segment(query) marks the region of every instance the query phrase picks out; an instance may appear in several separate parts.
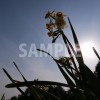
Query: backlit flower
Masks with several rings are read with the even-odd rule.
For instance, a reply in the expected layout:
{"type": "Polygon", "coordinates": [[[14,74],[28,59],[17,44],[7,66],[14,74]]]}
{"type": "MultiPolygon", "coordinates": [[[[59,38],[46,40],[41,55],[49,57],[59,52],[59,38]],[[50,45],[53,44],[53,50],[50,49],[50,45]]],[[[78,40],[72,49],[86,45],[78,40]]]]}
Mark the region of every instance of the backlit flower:
{"type": "Polygon", "coordinates": [[[64,13],[60,12],[54,13],[54,11],[50,12],[48,11],[45,16],[45,18],[49,19],[48,20],[48,23],[46,25],[46,29],[48,29],[49,30],[48,35],[50,38],[52,35],[53,39],[53,43],[54,43],[61,33],[61,29],[63,29],[67,27],[67,25],[64,17],[66,16],[62,14],[64,13]]]}
{"type": "Polygon", "coordinates": [[[50,30],[49,31],[53,29],[53,25],[51,24],[46,24],[46,29],[50,30]]]}
{"type": "Polygon", "coordinates": [[[66,16],[62,14],[64,13],[60,12],[57,12],[56,15],[55,22],[56,28],[64,29],[64,28],[68,26],[66,23],[64,16],[66,16]]]}
{"type": "Polygon", "coordinates": [[[50,18],[51,17],[51,13],[48,11],[45,16],[45,18],[50,18]]]}
{"type": "Polygon", "coordinates": [[[47,33],[49,37],[51,37],[53,33],[51,31],[47,33]]]}
{"type": "Polygon", "coordinates": [[[64,29],[66,26],[66,21],[62,18],[58,18],[57,20],[56,18],[55,24],[57,28],[59,28],[64,29]]]}
{"type": "Polygon", "coordinates": [[[45,16],[45,18],[50,18],[51,17],[55,19],[55,16],[54,11],[50,12],[48,11],[45,16]]]}
{"type": "Polygon", "coordinates": [[[57,12],[56,15],[58,17],[63,17],[63,16],[62,12],[57,12]]]}

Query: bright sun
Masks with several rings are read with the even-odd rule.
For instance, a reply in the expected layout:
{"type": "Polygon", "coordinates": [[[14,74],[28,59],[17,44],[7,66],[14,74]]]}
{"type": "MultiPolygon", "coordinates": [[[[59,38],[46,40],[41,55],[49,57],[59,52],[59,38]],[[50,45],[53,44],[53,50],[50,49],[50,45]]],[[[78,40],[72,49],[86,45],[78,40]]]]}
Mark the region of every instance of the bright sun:
{"type": "Polygon", "coordinates": [[[93,42],[85,42],[81,44],[81,48],[83,56],[84,57],[88,58],[92,58],[94,54],[92,47],[96,47],[95,46],[93,42]]]}

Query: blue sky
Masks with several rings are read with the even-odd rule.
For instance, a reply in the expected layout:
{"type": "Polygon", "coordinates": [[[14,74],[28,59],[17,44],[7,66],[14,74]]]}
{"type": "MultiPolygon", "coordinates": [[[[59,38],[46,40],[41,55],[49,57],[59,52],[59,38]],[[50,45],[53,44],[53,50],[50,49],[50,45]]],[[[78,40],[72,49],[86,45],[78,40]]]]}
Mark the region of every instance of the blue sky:
{"type": "MultiPolygon", "coordinates": [[[[28,52],[30,47],[32,43],[36,44],[37,48],[39,48],[40,44],[43,43],[46,45],[51,42],[51,37],[50,39],[47,35],[47,31],[45,28],[45,23],[47,22],[44,17],[46,12],[55,10],[56,12],[60,11],[69,16],[74,27],[78,37],[81,44],[88,41],[92,41],[94,42],[98,52],[100,52],[99,44],[100,40],[99,38],[100,36],[99,30],[100,28],[100,1],[98,0],[0,0],[0,94],[1,92],[0,97],[5,92],[7,98],[19,94],[19,92],[15,89],[6,89],[4,86],[8,83],[10,83],[9,79],[8,79],[4,73],[3,74],[2,68],[4,68],[17,80],[22,80],[19,74],[15,68],[12,62],[15,61],[18,65],[20,69],[29,81],[38,78],[41,80],[51,80],[60,81],[64,82],[64,80],[58,69],[56,65],[52,60],[52,59],[48,57],[48,59],[44,57],[40,58],[39,57],[37,58],[33,56],[29,58],[30,57],[19,58],[19,52],[20,54],[19,45],[26,42],[27,46],[26,48],[28,52]]],[[[94,70],[95,66],[98,61],[94,54],[92,58],[84,57],[87,65],[92,69],[90,70],[94,70]]],[[[71,33],[69,33],[69,29],[66,29],[65,32],[71,42],[73,42],[72,39],[71,33]]]]}

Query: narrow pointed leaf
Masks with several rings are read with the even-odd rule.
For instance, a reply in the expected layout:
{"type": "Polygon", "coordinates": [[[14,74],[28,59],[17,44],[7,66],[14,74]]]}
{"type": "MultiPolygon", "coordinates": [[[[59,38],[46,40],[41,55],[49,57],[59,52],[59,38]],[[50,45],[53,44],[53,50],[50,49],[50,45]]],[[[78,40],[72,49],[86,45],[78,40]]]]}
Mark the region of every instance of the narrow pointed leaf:
{"type": "Polygon", "coordinates": [[[1,100],[5,100],[5,94],[3,94],[1,98],[1,100]]]}
{"type": "Polygon", "coordinates": [[[15,62],[13,62],[13,63],[21,75],[25,82],[26,81],[27,82],[26,78],[25,78],[19,69],[15,62]]]}
{"type": "MultiPolygon", "coordinates": [[[[27,84],[27,88],[28,87],[32,86],[31,87],[30,89],[32,94],[35,99],[36,100],[42,100],[39,95],[39,92],[37,92],[40,91],[40,89],[38,89],[38,91],[34,90],[36,89],[31,85],[29,83],[26,79],[21,72],[15,62],[13,62],[15,66],[23,78],[25,82],[23,82],[27,84]]],[[[33,81],[33,82],[29,82],[32,84],[34,82],[34,84],[37,85],[40,83],[40,85],[44,85],[43,84],[42,80],[41,82],[38,81],[33,81]]],[[[54,96],[49,94],[48,97],[50,95],[51,98],[55,98],[53,97],[58,98],[54,96]]],[[[50,82],[46,82],[47,81],[43,82],[47,84],[48,83],[50,86],[50,82]]],[[[23,87],[24,85],[23,83],[22,85],[20,81],[19,86],[21,84],[23,87]]],[[[55,82],[54,84],[58,84],[60,83],[55,82]]],[[[43,91],[41,91],[41,95],[42,93],[43,95],[43,91]]],[[[44,93],[44,95],[46,94],[48,93],[44,93]]],[[[52,84],[52,83],[51,82],[51,84],[52,84]]],[[[14,85],[15,85],[15,84],[14,83],[14,85]]],[[[61,85],[62,84],[60,84],[60,85],[61,85]]],[[[64,83],[64,85],[65,85],[65,84],[64,83]]],[[[58,99],[57,98],[57,100],[58,100],[58,99]]]]}
{"type": "Polygon", "coordinates": [[[45,85],[43,86],[48,85],[46,86],[55,85],[61,86],[68,87],[68,85],[63,83],[58,82],[46,81],[29,81],[25,82],[13,83],[6,85],[7,88],[19,87],[28,86],[28,87],[34,85],[45,85]]]}
{"type": "Polygon", "coordinates": [[[51,99],[49,100],[61,100],[61,99],[50,93],[43,90],[36,87],[34,87],[37,92],[41,94],[46,96],[47,97],[51,99]]]}
{"type": "Polygon", "coordinates": [[[58,66],[58,67],[60,70],[62,74],[68,83],[68,85],[76,86],[75,85],[73,82],[65,72],[58,63],[56,59],[48,53],[45,51],[38,49],[37,50],[45,53],[52,57],[54,61],[55,61],[58,66]]]}
{"type": "MultiPolygon", "coordinates": [[[[30,89],[33,96],[35,100],[41,100],[41,98],[40,98],[38,93],[37,93],[33,87],[30,89]]],[[[13,62],[15,66],[21,75],[23,79],[27,84],[28,82],[19,69],[15,62],[13,62]]],[[[29,88],[31,86],[26,86],[29,88]]],[[[21,83],[20,81],[19,85],[21,83]]],[[[17,86],[16,85],[16,87],[17,87],[17,86]]]]}
{"type": "Polygon", "coordinates": [[[75,86],[75,85],[68,75],[67,75],[60,65],[56,62],[58,66],[58,67],[60,70],[62,74],[68,83],[68,85],[75,86]]]}
{"type": "Polygon", "coordinates": [[[93,46],[93,50],[99,60],[100,60],[100,57],[98,53],[94,47],[93,46]]]}
{"type": "Polygon", "coordinates": [[[79,82],[79,80],[74,76],[76,75],[72,74],[65,66],[65,69],[67,72],[73,79],[76,83],[77,85],[79,82]]]}
{"type": "Polygon", "coordinates": [[[35,100],[42,100],[37,92],[34,88],[35,87],[31,87],[30,89],[33,96],[35,100]]]}
{"type": "Polygon", "coordinates": [[[55,43],[57,39],[59,36],[58,34],[54,39],[53,37],[52,43],[55,43]]]}
{"type": "Polygon", "coordinates": [[[97,78],[91,70],[85,65],[84,68],[85,68],[85,72],[87,76],[87,79],[88,85],[93,89],[94,93],[95,91],[96,97],[97,95],[100,100],[100,80],[97,79],[97,78]]]}
{"type": "MultiPolygon", "coordinates": [[[[62,36],[67,49],[71,59],[74,66],[77,71],[78,71],[76,64],[74,60],[74,58],[69,47],[68,43],[67,38],[62,31],[62,36]]],[[[71,46],[72,48],[70,49],[74,50],[72,45],[71,46]]],[[[75,54],[75,57],[76,55],[75,51],[72,52],[75,54]]],[[[70,41],[69,43],[71,44],[70,41]]]]}
{"type": "MultiPolygon", "coordinates": [[[[11,81],[13,83],[15,83],[11,76],[9,75],[7,71],[3,68],[3,70],[4,72],[11,81]]],[[[16,87],[22,94],[26,96],[24,92],[18,87],[16,87]]]]}
{"type": "Polygon", "coordinates": [[[81,50],[78,39],[77,38],[76,34],[73,27],[69,18],[68,19],[71,29],[72,33],[75,44],[77,55],[78,57],[79,55],[82,61],[83,61],[82,53],[81,50]]]}
{"type": "Polygon", "coordinates": [[[72,33],[75,45],[77,54],[76,57],[77,55],[77,60],[79,64],[80,72],[82,76],[84,82],[85,80],[86,82],[86,75],[84,67],[84,62],[81,50],[80,45],[75,32],[73,27],[69,18],[68,19],[71,29],[72,33]]]}

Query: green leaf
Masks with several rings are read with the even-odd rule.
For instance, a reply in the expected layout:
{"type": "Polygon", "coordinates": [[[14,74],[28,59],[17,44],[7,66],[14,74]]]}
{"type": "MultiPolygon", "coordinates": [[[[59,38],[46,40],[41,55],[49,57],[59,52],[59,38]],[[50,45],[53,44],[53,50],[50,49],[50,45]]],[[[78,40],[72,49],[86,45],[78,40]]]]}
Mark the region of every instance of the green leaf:
{"type": "Polygon", "coordinates": [[[31,87],[30,88],[31,92],[35,100],[42,100],[40,97],[40,96],[33,86],[31,87]]]}
{"type": "Polygon", "coordinates": [[[25,86],[25,85],[30,88],[31,92],[35,100],[42,100],[40,96],[41,94],[46,95],[52,99],[54,100],[61,100],[55,96],[51,94],[46,92],[38,88],[33,87],[32,85],[59,85],[59,86],[62,86],[63,85],[63,86],[67,86],[66,84],[63,84],[63,83],[58,83],[58,82],[49,82],[49,81],[31,81],[30,82],[26,80],[26,79],[21,72],[15,62],[13,62],[18,71],[17,69],[23,78],[25,82],[22,83],[23,82],[15,83],[15,84],[10,84],[7,86],[6,87],[10,87],[11,88],[11,86],[19,87],[19,86],[25,86]],[[31,88],[30,87],[31,86],[31,88]],[[36,89],[38,89],[36,90],[36,89]],[[38,91],[37,91],[38,90],[38,91]],[[39,94],[40,93],[40,94],[39,94]]]}
{"type": "Polygon", "coordinates": [[[68,19],[71,29],[74,41],[76,49],[77,56],[76,54],[76,56],[80,57],[80,58],[84,63],[82,54],[81,50],[78,39],[77,38],[76,34],[73,27],[69,18],[68,19]]]}
{"type": "Polygon", "coordinates": [[[76,83],[77,84],[79,85],[80,82],[79,81],[75,76],[74,74],[69,71],[66,67],[64,67],[65,69],[68,73],[73,79],[76,83]]]}
{"type": "Polygon", "coordinates": [[[93,50],[99,60],[100,60],[100,57],[98,53],[94,47],[93,46],[93,50]]]}
{"type": "Polygon", "coordinates": [[[99,99],[100,99],[100,80],[98,80],[92,71],[85,65],[84,68],[85,68],[85,72],[87,76],[87,80],[88,84],[94,92],[99,99]]]}
{"type": "Polygon", "coordinates": [[[58,66],[58,67],[60,70],[62,74],[68,83],[68,85],[76,86],[75,85],[73,82],[65,72],[58,63],[58,60],[57,60],[47,52],[43,50],[37,49],[37,50],[45,53],[52,57],[54,61],[55,61],[58,66]]]}
{"type": "Polygon", "coordinates": [[[67,76],[67,72],[66,74],[65,72],[59,64],[55,61],[57,63],[58,67],[60,70],[62,74],[66,80],[68,84],[68,85],[75,86],[75,85],[68,75],[67,76]]]}
{"type": "Polygon", "coordinates": [[[80,47],[79,42],[76,35],[72,25],[69,18],[68,19],[71,29],[72,33],[76,48],[77,55],[80,55],[77,57],[78,61],[80,70],[83,80],[83,81],[87,83],[88,81],[88,83],[91,87],[95,93],[99,98],[100,100],[100,82],[95,76],[92,72],[84,63],[81,51],[80,47]]]}
{"type": "Polygon", "coordinates": [[[84,62],[81,50],[80,45],[75,32],[73,27],[69,18],[68,19],[71,29],[74,41],[76,49],[77,55],[76,55],[78,63],[79,63],[80,72],[82,76],[84,82],[85,80],[86,82],[86,76],[84,66],[84,62]]]}
{"type": "Polygon", "coordinates": [[[59,33],[54,39],[53,37],[52,43],[55,43],[58,37],[59,37],[59,33]]]}
{"type": "Polygon", "coordinates": [[[1,98],[1,100],[5,100],[5,94],[3,94],[1,98]]]}
{"type": "MultiPolygon", "coordinates": [[[[32,96],[33,96],[35,100],[42,100],[39,95],[35,90],[32,85],[31,87],[31,89],[29,85],[28,87],[27,85],[28,89],[29,87],[32,94],[32,96]]],[[[15,62],[13,62],[15,66],[19,72],[26,83],[28,82],[19,69],[15,62]]],[[[18,87],[17,85],[16,87],[18,87]]],[[[19,81],[19,83],[20,83],[20,82],[19,81]]]]}
{"type": "Polygon", "coordinates": [[[56,85],[61,86],[68,87],[68,85],[63,83],[58,82],[46,81],[29,81],[25,82],[13,83],[6,85],[7,88],[19,87],[28,86],[28,87],[34,85],[45,85],[43,86],[48,85],[46,86],[52,85],[56,85]]]}
{"type": "Polygon", "coordinates": [[[74,58],[69,47],[68,43],[69,43],[72,50],[75,56],[76,54],[76,53],[73,47],[67,38],[64,34],[63,31],[61,31],[62,35],[62,37],[66,46],[67,49],[71,59],[74,66],[77,71],[78,71],[76,64],[74,60],[74,58]]]}
{"type": "Polygon", "coordinates": [[[44,95],[52,100],[61,100],[61,99],[50,93],[43,90],[36,87],[33,88],[39,93],[43,95],[44,95]]]}
{"type": "MultiPolygon", "coordinates": [[[[15,82],[5,69],[3,67],[3,70],[4,72],[11,81],[12,83],[16,83],[15,82]]],[[[15,87],[25,96],[26,96],[24,92],[18,87],[15,87]]]]}
{"type": "Polygon", "coordinates": [[[19,69],[16,63],[14,61],[13,63],[21,75],[25,82],[27,82],[26,78],[25,78],[19,69]]]}

